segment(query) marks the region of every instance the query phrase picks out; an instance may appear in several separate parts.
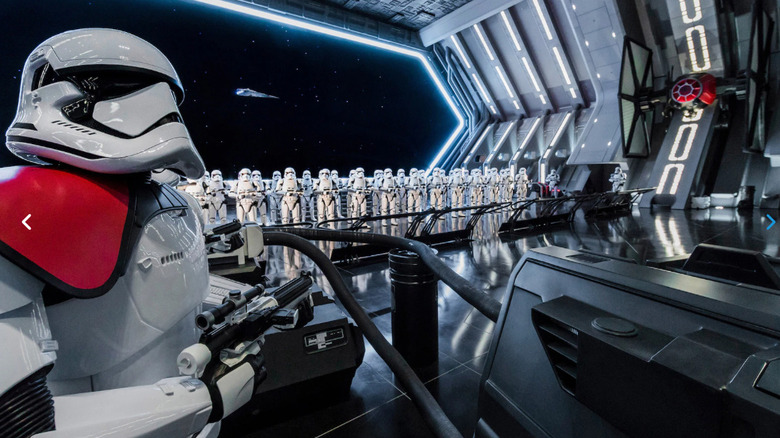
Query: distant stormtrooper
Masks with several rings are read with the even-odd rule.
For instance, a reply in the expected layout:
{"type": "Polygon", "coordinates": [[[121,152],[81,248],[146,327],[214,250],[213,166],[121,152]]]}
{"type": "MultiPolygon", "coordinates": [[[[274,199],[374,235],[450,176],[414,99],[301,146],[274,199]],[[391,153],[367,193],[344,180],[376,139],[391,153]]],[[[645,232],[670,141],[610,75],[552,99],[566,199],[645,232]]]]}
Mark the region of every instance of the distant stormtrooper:
{"type": "Polygon", "coordinates": [[[514,179],[511,174],[510,169],[506,168],[500,170],[499,175],[500,188],[500,192],[499,196],[500,202],[511,202],[513,198],[514,192],[514,179]]]}
{"type": "Polygon", "coordinates": [[[372,215],[377,217],[380,213],[380,206],[381,198],[380,193],[382,185],[382,180],[384,173],[382,170],[375,170],[374,173],[373,180],[371,181],[372,185],[372,215]]]}
{"type": "Polygon", "coordinates": [[[488,189],[488,202],[491,203],[499,202],[500,182],[497,168],[494,167],[489,169],[485,169],[486,175],[486,181],[488,189]]]}
{"type": "Polygon", "coordinates": [[[257,187],[251,178],[251,172],[249,168],[244,168],[239,171],[238,180],[234,186],[230,190],[229,196],[236,200],[236,217],[239,222],[243,223],[248,221],[253,222],[257,222],[257,187]]]}
{"type": "Polygon", "coordinates": [[[292,215],[292,222],[297,223],[301,221],[301,207],[300,200],[301,192],[295,172],[293,168],[289,167],[285,169],[284,178],[279,181],[276,188],[276,192],[282,195],[281,204],[281,223],[286,224],[290,223],[290,215],[292,215]]]}
{"type": "Polygon", "coordinates": [[[627,175],[623,172],[620,166],[615,168],[614,173],[610,175],[609,182],[613,183],[612,184],[612,192],[618,192],[622,190],[624,186],[627,179],[627,175]]]}
{"type": "Polygon", "coordinates": [[[406,182],[407,178],[404,169],[398,169],[395,179],[396,179],[396,186],[398,187],[396,200],[398,205],[398,213],[404,213],[407,211],[406,190],[406,182]]]}
{"type": "Polygon", "coordinates": [[[545,180],[546,184],[548,185],[548,189],[552,197],[558,197],[558,192],[557,187],[560,182],[560,176],[555,169],[551,169],[545,180]]]}
{"type": "Polygon", "coordinates": [[[434,168],[428,181],[429,191],[429,197],[430,207],[439,210],[444,209],[444,202],[443,191],[445,182],[442,176],[442,170],[438,168],[434,168]]]}
{"type": "Polygon", "coordinates": [[[191,195],[197,200],[201,210],[200,211],[202,216],[203,224],[208,223],[209,213],[209,195],[207,194],[210,179],[207,172],[205,175],[198,179],[193,181],[185,187],[185,192],[191,195]]]}
{"type": "Polygon", "coordinates": [[[268,219],[267,212],[268,208],[267,201],[267,191],[265,183],[262,179],[262,173],[258,170],[254,170],[251,174],[252,181],[256,188],[256,201],[257,199],[254,215],[256,219],[259,215],[261,225],[268,225],[268,219]]]}
{"type": "Polygon", "coordinates": [[[226,211],[227,212],[226,198],[229,190],[229,186],[223,182],[221,170],[213,170],[211,174],[211,179],[208,190],[209,200],[209,223],[212,224],[216,223],[216,218],[218,213],[220,223],[226,223],[227,219],[226,211]]]}
{"type": "Polygon", "coordinates": [[[314,190],[317,195],[317,207],[318,221],[322,222],[326,220],[332,220],[336,218],[335,205],[336,207],[335,196],[338,192],[334,182],[331,176],[331,172],[327,169],[320,169],[318,176],[319,177],[315,182],[314,190]]]}
{"type": "Polygon", "coordinates": [[[351,216],[355,218],[365,216],[367,213],[367,195],[369,191],[363,167],[358,167],[356,170],[355,176],[351,190],[352,192],[352,207],[351,216]]]}
{"type": "Polygon", "coordinates": [[[346,196],[346,211],[348,215],[351,215],[353,199],[353,195],[352,190],[354,183],[356,173],[356,169],[350,169],[348,180],[346,186],[347,191],[346,196]]]}
{"type": "Polygon", "coordinates": [[[471,189],[470,192],[470,206],[478,206],[484,204],[484,179],[481,171],[477,168],[471,170],[471,174],[468,182],[471,189]]]}
{"type": "Polygon", "coordinates": [[[315,212],[314,211],[315,205],[314,192],[313,194],[314,183],[311,176],[311,172],[308,170],[304,170],[302,175],[301,184],[302,195],[301,200],[302,214],[302,218],[305,222],[309,216],[312,220],[316,220],[315,212]]]}
{"type": "Polygon", "coordinates": [[[333,182],[333,186],[336,192],[334,192],[335,204],[335,209],[337,217],[343,218],[341,207],[342,205],[341,200],[341,196],[340,192],[342,188],[342,183],[339,177],[338,171],[334,169],[330,173],[331,181],[333,182]]]}
{"type": "Polygon", "coordinates": [[[527,173],[526,168],[520,168],[517,175],[515,180],[516,184],[516,188],[518,196],[518,200],[523,201],[527,199],[529,180],[527,173]]]}
{"type": "Polygon", "coordinates": [[[407,212],[421,212],[423,203],[422,194],[425,185],[424,182],[424,177],[421,176],[416,168],[411,168],[409,176],[406,182],[406,194],[407,212]]]}
{"type": "MultiPolygon", "coordinates": [[[[397,202],[396,204],[397,188],[396,181],[390,168],[386,168],[383,175],[381,187],[381,215],[392,215],[397,214],[397,202]]],[[[391,225],[397,225],[398,221],[395,219],[391,219],[391,225]]]]}
{"type": "Polygon", "coordinates": [[[282,178],[282,175],[280,171],[274,171],[272,174],[272,179],[270,183],[269,192],[267,198],[268,202],[269,214],[271,221],[276,224],[280,223],[281,194],[276,191],[279,184],[282,178]]]}
{"type": "MultiPolygon", "coordinates": [[[[457,168],[452,171],[449,183],[452,198],[451,203],[451,208],[459,208],[464,206],[464,202],[466,186],[466,179],[463,174],[464,170],[457,168]]],[[[464,217],[465,213],[461,211],[460,213],[452,211],[452,215],[464,217]]]]}

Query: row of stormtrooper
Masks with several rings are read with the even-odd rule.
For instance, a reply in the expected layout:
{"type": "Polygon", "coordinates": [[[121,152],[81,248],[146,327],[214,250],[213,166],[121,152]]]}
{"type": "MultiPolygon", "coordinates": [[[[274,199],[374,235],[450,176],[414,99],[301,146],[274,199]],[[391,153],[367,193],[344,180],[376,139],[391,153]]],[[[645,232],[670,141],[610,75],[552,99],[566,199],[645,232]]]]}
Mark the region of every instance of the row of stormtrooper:
{"type": "MultiPolygon", "coordinates": [[[[348,180],[340,179],[336,170],[321,169],[317,179],[313,179],[309,170],[304,171],[301,179],[297,178],[294,168],[287,167],[283,178],[280,171],[275,171],[271,180],[263,180],[260,170],[251,171],[247,168],[241,169],[238,180],[232,184],[223,180],[221,171],[215,170],[199,179],[180,187],[200,201],[205,221],[211,223],[226,222],[227,198],[235,198],[237,219],[242,222],[260,220],[261,224],[298,222],[308,219],[322,221],[342,217],[341,211],[342,193],[346,193],[347,213],[352,217],[366,216],[370,199],[372,216],[411,212],[419,212],[428,207],[438,209],[481,205],[487,203],[513,201],[516,192],[517,200],[525,200],[528,194],[530,181],[525,168],[520,169],[514,178],[508,169],[488,168],[483,172],[478,169],[467,170],[458,168],[450,170],[448,175],[443,169],[434,168],[429,176],[415,168],[410,169],[408,177],[402,168],[394,176],[392,169],[375,170],[373,178],[366,178],[364,169],[359,167],[350,171],[348,180]]],[[[553,169],[545,179],[549,193],[558,193],[557,187],[561,176],[553,169]]]]}

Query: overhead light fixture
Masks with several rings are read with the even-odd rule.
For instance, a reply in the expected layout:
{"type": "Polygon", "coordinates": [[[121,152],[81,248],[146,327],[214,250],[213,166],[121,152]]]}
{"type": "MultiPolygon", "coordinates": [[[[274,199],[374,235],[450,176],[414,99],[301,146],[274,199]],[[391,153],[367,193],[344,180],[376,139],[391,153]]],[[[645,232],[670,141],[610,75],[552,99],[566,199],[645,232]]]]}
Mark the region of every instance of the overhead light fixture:
{"type": "Polygon", "coordinates": [[[459,54],[461,59],[465,65],[467,69],[470,69],[471,67],[460,44],[455,36],[456,35],[450,35],[450,37],[455,47],[459,54]]]}
{"type": "Polygon", "coordinates": [[[495,69],[507,92],[510,98],[514,98],[514,95],[509,85],[507,80],[503,74],[499,66],[495,66],[495,69]]]}
{"type": "Polygon", "coordinates": [[[512,161],[516,161],[519,157],[519,154],[523,151],[530,141],[533,136],[535,135],[536,129],[541,120],[541,117],[537,117],[534,121],[531,127],[518,149],[512,161]]]}
{"type": "Polygon", "coordinates": [[[212,6],[254,17],[267,20],[301,29],[309,30],[318,33],[366,45],[417,59],[422,65],[458,120],[458,126],[445,142],[429,167],[431,169],[438,164],[446,151],[450,148],[465,126],[465,120],[448,91],[424,53],[419,51],[374,39],[353,34],[346,31],[280,14],[273,13],[256,7],[225,0],[191,0],[195,2],[212,6]]]}
{"type": "Polygon", "coordinates": [[[533,0],[534,6],[538,15],[540,20],[541,20],[543,27],[544,30],[548,40],[552,40],[553,39],[549,27],[542,11],[539,3],[538,0],[533,0]]]}
{"type": "Polygon", "coordinates": [[[519,102],[518,104],[517,100],[513,100],[513,104],[515,107],[515,108],[519,110],[520,109],[519,102]]]}
{"type": "Polygon", "coordinates": [[[546,99],[545,99],[544,95],[540,94],[539,97],[543,105],[546,105],[547,103],[546,99]]]}
{"type": "Polygon", "coordinates": [[[484,49],[488,56],[491,61],[494,61],[494,57],[480,28],[477,24],[474,24],[473,27],[475,30],[482,44],[484,49]]]}
{"type": "Polygon", "coordinates": [[[498,113],[497,112],[496,108],[492,105],[490,105],[490,109],[491,111],[494,115],[498,113]]]}
{"type": "Polygon", "coordinates": [[[566,68],[565,67],[560,53],[557,46],[553,46],[553,52],[559,65],[561,71],[564,77],[564,79],[567,85],[571,85],[571,81],[566,68]]]}
{"type": "Polygon", "coordinates": [[[506,27],[506,28],[512,39],[517,51],[521,51],[522,50],[517,37],[509,22],[507,15],[505,11],[501,11],[501,15],[506,27]]]}
{"type": "Polygon", "coordinates": [[[514,127],[516,121],[512,121],[508,127],[504,132],[494,147],[494,148],[488,157],[486,164],[488,165],[491,163],[494,156],[508,136],[508,135],[514,127]]]}
{"type": "Polygon", "coordinates": [[[526,57],[522,57],[522,60],[529,76],[536,91],[539,92],[541,91],[539,84],[536,79],[532,71],[529,63],[526,57]]]}
{"type": "Polygon", "coordinates": [[[572,113],[568,112],[567,112],[564,117],[564,118],[555,135],[552,141],[549,146],[552,147],[556,145],[559,139],[567,125],[567,123],[572,113]]]}
{"type": "Polygon", "coordinates": [[[569,88],[569,91],[572,97],[572,98],[576,98],[577,96],[574,88],[569,88]]]}
{"type": "Polygon", "coordinates": [[[492,124],[491,126],[487,126],[480,136],[467,156],[462,165],[466,165],[471,159],[473,155],[484,139],[488,133],[492,128],[492,124]]]}
{"type": "Polygon", "coordinates": [[[476,74],[472,73],[472,77],[479,89],[485,100],[485,102],[489,104],[491,101],[487,94],[486,90],[483,87],[476,74]]]}

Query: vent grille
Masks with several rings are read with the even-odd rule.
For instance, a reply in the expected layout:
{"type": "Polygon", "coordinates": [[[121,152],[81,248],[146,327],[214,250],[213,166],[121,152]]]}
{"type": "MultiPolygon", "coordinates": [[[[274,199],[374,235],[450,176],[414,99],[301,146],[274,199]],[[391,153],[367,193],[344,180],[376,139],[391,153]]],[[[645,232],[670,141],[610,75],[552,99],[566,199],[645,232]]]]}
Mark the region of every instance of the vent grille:
{"type": "Polygon", "coordinates": [[[578,331],[573,328],[546,316],[539,315],[540,317],[537,322],[537,331],[543,344],[554,371],[562,388],[571,395],[575,395],[577,375],[578,349],[578,331]]]}
{"type": "Polygon", "coordinates": [[[50,392],[46,384],[46,375],[49,371],[50,367],[40,370],[16,385],[0,397],[0,436],[6,438],[26,438],[42,432],[54,430],[55,426],[54,403],[50,392]]]}
{"type": "Polygon", "coordinates": [[[184,257],[184,253],[180,251],[180,252],[171,253],[170,255],[164,256],[161,259],[161,264],[165,265],[166,264],[176,261],[182,260],[184,257]]]}
{"type": "Polygon", "coordinates": [[[88,135],[94,135],[97,133],[96,132],[86,128],[60,120],[56,120],[52,122],[53,124],[69,128],[80,132],[85,133],[88,135]]]}

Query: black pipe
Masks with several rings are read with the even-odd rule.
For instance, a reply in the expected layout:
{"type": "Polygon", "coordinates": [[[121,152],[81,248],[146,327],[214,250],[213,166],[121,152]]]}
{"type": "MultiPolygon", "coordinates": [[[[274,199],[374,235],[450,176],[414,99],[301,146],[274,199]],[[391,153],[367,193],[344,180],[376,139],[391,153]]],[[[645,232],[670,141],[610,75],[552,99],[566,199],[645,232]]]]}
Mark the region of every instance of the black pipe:
{"type": "MultiPolygon", "coordinates": [[[[373,233],[320,229],[302,229],[287,229],[283,231],[308,239],[365,243],[392,248],[405,249],[416,253],[428,267],[446,284],[465,300],[493,322],[497,322],[501,307],[501,303],[486,294],[450,268],[424,243],[404,238],[373,233]]],[[[270,228],[263,232],[275,231],[270,228]]]]}
{"type": "Polygon", "coordinates": [[[335,266],[323,252],[310,242],[290,232],[280,232],[266,231],[263,235],[265,246],[279,245],[295,249],[310,258],[320,269],[331,285],[339,300],[376,351],[402,383],[405,388],[431,430],[438,437],[463,437],[448,418],[436,401],[409,365],[384,337],[352,295],[335,266]]]}

